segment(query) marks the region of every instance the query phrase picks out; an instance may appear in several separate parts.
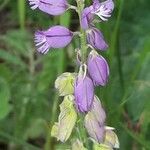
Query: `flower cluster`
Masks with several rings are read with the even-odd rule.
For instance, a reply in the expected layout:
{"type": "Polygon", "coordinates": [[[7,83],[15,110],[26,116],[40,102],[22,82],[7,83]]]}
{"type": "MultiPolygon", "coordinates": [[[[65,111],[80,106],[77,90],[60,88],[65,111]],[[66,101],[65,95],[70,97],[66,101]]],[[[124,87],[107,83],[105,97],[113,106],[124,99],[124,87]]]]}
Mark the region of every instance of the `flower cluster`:
{"type": "MultiPolygon", "coordinates": [[[[81,46],[77,55],[79,55],[81,59],[78,59],[80,65],[78,73],[70,73],[68,72],[64,73],[57,78],[55,82],[55,87],[58,91],[59,95],[64,97],[63,101],[60,105],[60,113],[58,118],[58,122],[54,124],[52,128],[51,135],[55,137],[62,142],[66,142],[70,136],[74,127],[76,125],[78,114],[82,114],[84,117],[84,125],[90,137],[94,143],[93,147],[95,150],[102,149],[108,149],[119,148],[119,142],[117,136],[114,131],[114,128],[108,127],[105,125],[106,121],[106,115],[101,103],[98,97],[94,93],[94,88],[97,86],[105,86],[107,83],[109,75],[109,67],[105,58],[98,54],[97,50],[102,51],[106,50],[108,46],[104,39],[103,35],[100,30],[96,28],[94,24],[94,20],[98,17],[99,18],[99,22],[108,20],[114,8],[113,0],[107,0],[103,2],[99,2],[99,0],[93,0],[93,4],[85,8],[84,0],[76,0],[78,7],[70,5],[66,0],[29,0],[30,5],[33,10],[37,8],[46,13],[54,16],[62,14],[69,9],[74,9],[79,14],[81,31],[79,35],[81,42],[81,46]],[[90,49],[89,53],[86,52],[90,49]],[[86,58],[87,54],[89,56],[86,58]]],[[[45,54],[52,48],[64,48],[69,44],[76,33],[71,31],[63,26],[57,25],[50,28],[44,31],[37,31],[35,34],[35,43],[38,52],[45,54]]],[[[72,146],[72,149],[86,149],[83,144],[80,140],[76,139],[72,146]]]]}

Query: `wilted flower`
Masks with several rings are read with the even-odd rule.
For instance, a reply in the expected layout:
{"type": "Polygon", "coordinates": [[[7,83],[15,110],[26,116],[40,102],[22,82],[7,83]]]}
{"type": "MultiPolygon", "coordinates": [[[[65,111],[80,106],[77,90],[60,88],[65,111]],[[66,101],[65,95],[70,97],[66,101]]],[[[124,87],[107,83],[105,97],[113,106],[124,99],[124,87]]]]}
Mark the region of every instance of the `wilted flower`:
{"type": "Polygon", "coordinates": [[[45,31],[39,31],[35,33],[35,41],[36,45],[38,48],[37,50],[42,53],[44,53],[44,54],[48,52],[50,48],[62,48],[68,45],[71,41],[73,37],[73,33],[68,29],[62,26],[54,26],[45,31]]]}
{"type": "Polygon", "coordinates": [[[114,148],[117,149],[119,148],[119,141],[117,136],[113,130],[115,129],[111,127],[107,127],[106,125],[105,130],[105,132],[104,141],[101,143],[100,144],[96,142],[94,142],[94,150],[113,150],[114,148]]]}
{"type": "Polygon", "coordinates": [[[88,58],[88,72],[93,81],[95,85],[99,85],[103,86],[106,85],[107,81],[108,81],[109,71],[109,67],[105,59],[94,50],[92,50],[89,55],[88,58]]]}
{"type": "Polygon", "coordinates": [[[88,132],[88,133],[92,139],[93,139],[99,143],[103,142],[105,130],[105,121],[106,115],[104,110],[101,105],[101,103],[97,96],[95,96],[94,99],[93,104],[91,109],[87,114],[85,117],[85,126],[88,132]]]}
{"type": "Polygon", "coordinates": [[[51,15],[59,15],[65,12],[68,8],[68,4],[66,0],[29,0],[29,4],[31,5],[31,9],[33,9],[33,10],[37,8],[38,8],[42,11],[51,15]]]}
{"type": "Polygon", "coordinates": [[[92,112],[95,116],[95,117],[97,120],[99,124],[99,125],[103,126],[105,122],[106,116],[106,114],[101,104],[101,102],[97,96],[95,94],[93,104],[91,109],[90,112],[92,112]]]}
{"type": "Polygon", "coordinates": [[[60,106],[60,113],[58,121],[58,123],[55,123],[53,127],[52,128],[51,135],[55,137],[62,142],[68,141],[67,140],[70,136],[73,129],[75,125],[77,117],[77,115],[76,111],[74,107],[74,96],[72,95],[67,95],[69,96],[65,96],[63,101],[60,106]]]}
{"type": "Polygon", "coordinates": [[[106,132],[105,133],[104,144],[112,148],[117,148],[115,149],[119,148],[119,141],[117,136],[115,132],[113,131],[114,129],[107,127],[105,128],[106,132]]]}
{"type": "Polygon", "coordinates": [[[90,45],[96,49],[102,50],[106,50],[108,47],[107,43],[106,43],[102,34],[98,29],[94,28],[89,28],[91,29],[87,30],[87,40],[90,45]]]}
{"type": "Polygon", "coordinates": [[[102,144],[94,143],[93,148],[93,150],[114,150],[112,148],[104,144],[102,144]]]}
{"type": "Polygon", "coordinates": [[[93,4],[93,12],[92,13],[100,17],[103,21],[107,21],[110,16],[111,18],[111,14],[114,8],[114,4],[113,0],[107,0],[101,3],[97,0],[95,0],[93,4]]]}
{"type": "Polygon", "coordinates": [[[105,130],[104,125],[100,125],[96,117],[94,116],[96,115],[91,112],[87,112],[89,113],[85,116],[85,126],[89,135],[90,135],[90,137],[99,143],[103,142],[104,137],[105,133],[105,130]]]}
{"type": "Polygon", "coordinates": [[[83,144],[78,138],[72,145],[72,149],[70,150],[87,150],[83,145],[83,144]]]}
{"type": "Polygon", "coordinates": [[[74,90],[75,100],[76,105],[77,109],[81,112],[86,112],[90,110],[93,102],[94,94],[94,86],[92,80],[87,76],[86,72],[86,68],[85,66],[87,65],[82,65],[81,67],[80,65],[80,70],[77,78],[76,78],[74,90]]]}
{"type": "Polygon", "coordinates": [[[76,74],[77,73],[71,73],[68,72],[64,73],[57,78],[55,82],[55,87],[59,92],[59,96],[64,96],[69,95],[74,93],[74,85],[76,74]]]}

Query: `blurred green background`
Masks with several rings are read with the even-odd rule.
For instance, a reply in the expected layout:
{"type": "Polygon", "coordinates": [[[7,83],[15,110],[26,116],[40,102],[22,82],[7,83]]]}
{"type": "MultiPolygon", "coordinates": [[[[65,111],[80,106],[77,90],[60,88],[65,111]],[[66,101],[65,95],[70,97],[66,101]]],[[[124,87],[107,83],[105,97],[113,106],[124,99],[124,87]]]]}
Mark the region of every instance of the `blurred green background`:
{"type": "MultiPolygon", "coordinates": [[[[60,24],[70,28],[73,31],[78,30],[79,24],[77,14],[73,11],[67,11],[63,16],[53,17],[36,10],[32,12],[26,0],[0,0],[0,150],[38,150],[42,149],[49,150],[64,150],[70,147],[70,141],[66,144],[62,144],[50,138],[50,132],[49,128],[56,119],[59,112],[59,106],[56,104],[61,102],[61,98],[58,98],[57,93],[54,88],[54,82],[57,76],[64,72],[68,71],[73,72],[76,68],[75,47],[78,47],[78,40],[74,40],[67,48],[60,50],[52,50],[46,55],[41,55],[36,52],[33,41],[34,30],[45,29],[53,25],[60,24]],[[50,140],[53,141],[51,145],[50,140]]],[[[103,104],[107,113],[107,125],[115,127],[120,141],[120,150],[146,150],[150,149],[150,0],[115,0],[115,10],[111,19],[107,22],[96,25],[100,28],[109,44],[109,48],[107,52],[101,52],[108,60],[111,69],[109,82],[105,88],[97,88],[96,92],[103,104]]],[[[67,0],[74,5],[75,0],[67,0]]],[[[85,0],[87,4],[91,4],[91,0],[85,0]]]]}

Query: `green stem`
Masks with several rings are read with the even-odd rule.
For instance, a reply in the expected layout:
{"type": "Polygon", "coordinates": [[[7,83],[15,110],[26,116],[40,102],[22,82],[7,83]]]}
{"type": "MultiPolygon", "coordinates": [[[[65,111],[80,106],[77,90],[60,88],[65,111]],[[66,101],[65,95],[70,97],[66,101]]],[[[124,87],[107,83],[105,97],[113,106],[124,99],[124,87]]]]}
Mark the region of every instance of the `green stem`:
{"type": "Polygon", "coordinates": [[[56,113],[58,108],[59,98],[59,97],[56,93],[54,100],[52,111],[52,115],[50,116],[52,116],[50,124],[50,129],[49,127],[48,133],[46,138],[46,142],[44,148],[46,150],[53,150],[55,145],[52,137],[51,136],[51,130],[56,118],[56,113]]]}
{"type": "MultiPolygon", "coordinates": [[[[84,1],[82,0],[76,0],[77,4],[77,10],[80,21],[80,34],[81,50],[81,60],[82,64],[86,63],[87,57],[87,47],[88,49],[87,45],[86,36],[86,31],[82,29],[81,24],[81,18],[82,12],[84,8],[84,1]]],[[[85,142],[86,147],[88,148],[88,142],[86,132],[84,128],[84,120],[83,122],[84,118],[84,115],[80,114],[79,113],[80,120],[78,126],[82,141],[85,142]]]]}
{"type": "Polygon", "coordinates": [[[80,21],[80,30],[81,36],[80,34],[81,48],[81,54],[82,56],[81,57],[82,61],[81,59],[82,63],[84,63],[86,62],[87,54],[87,45],[86,38],[86,34],[85,29],[84,31],[81,27],[81,14],[83,10],[84,6],[84,2],[81,0],[77,0],[77,5],[78,13],[80,21]]]}
{"type": "Polygon", "coordinates": [[[24,30],[25,26],[25,0],[18,0],[18,12],[19,22],[21,30],[24,30]]]}
{"type": "Polygon", "coordinates": [[[87,135],[84,125],[84,118],[85,116],[81,114],[79,114],[79,118],[80,118],[78,125],[79,130],[80,134],[80,138],[83,142],[84,143],[85,143],[86,148],[89,149],[89,147],[87,135]]]}

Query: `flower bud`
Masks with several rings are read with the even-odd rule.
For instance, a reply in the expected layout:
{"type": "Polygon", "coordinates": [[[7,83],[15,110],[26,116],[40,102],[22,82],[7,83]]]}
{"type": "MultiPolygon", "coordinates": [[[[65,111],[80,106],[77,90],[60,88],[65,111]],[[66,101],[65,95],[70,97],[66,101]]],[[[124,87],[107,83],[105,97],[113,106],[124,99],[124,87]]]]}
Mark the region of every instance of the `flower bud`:
{"type": "Polygon", "coordinates": [[[83,145],[83,143],[79,140],[77,139],[72,145],[72,150],[87,150],[83,145]]]}
{"type": "Polygon", "coordinates": [[[80,69],[78,77],[76,78],[74,90],[75,100],[76,106],[78,110],[78,111],[82,112],[86,112],[90,110],[93,102],[94,94],[94,86],[92,81],[86,74],[86,69],[84,68],[85,70],[84,71],[82,70],[84,66],[80,66],[80,69]]]}
{"type": "Polygon", "coordinates": [[[29,0],[29,4],[31,5],[31,9],[33,9],[33,10],[37,8],[38,8],[42,11],[51,15],[59,15],[65,12],[68,8],[68,4],[66,0],[29,0]]]}
{"type": "Polygon", "coordinates": [[[37,50],[42,53],[44,53],[44,54],[48,52],[50,48],[62,48],[68,45],[71,41],[73,37],[73,33],[68,29],[62,26],[54,26],[45,31],[39,31],[35,33],[35,41],[36,45],[38,48],[37,50]]]}
{"type": "Polygon", "coordinates": [[[106,85],[107,81],[108,81],[109,71],[109,67],[105,59],[100,55],[98,55],[98,53],[96,51],[92,50],[89,55],[88,58],[88,72],[93,81],[95,85],[99,85],[103,86],[106,85]]]}
{"type": "Polygon", "coordinates": [[[98,121],[94,114],[92,112],[88,112],[88,113],[85,117],[85,126],[87,130],[87,131],[91,138],[95,140],[96,142],[101,143],[103,142],[105,130],[104,125],[101,126],[98,121]]]}
{"type": "Polygon", "coordinates": [[[58,91],[59,92],[59,96],[64,96],[69,95],[74,93],[74,85],[76,74],[77,73],[71,73],[67,72],[65,73],[64,73],[57,78],[55,82],[55,87],[58,91]]]}
{"type": "Polygon", "coordinates": [[[90,45],[96,49],[102,50],[106,50],[108,47],[108,45],[107,45],[101,32],[100,30],[99,32],[99,30],[95,28],[92,28],[88,30],[87,33],[87,40],[90,45]]]}
{"type": "Polygon", "coordinates": [[[67,95],[69,96],[65,96],[63,101],[60,105],[60,113],[58,121],[58,123],[55,123],[53,127],[52,128],[51,134],[52,136],[57,138],[57,140],[61,140],[59,141],[63,142],[67,141],[70,136],[75,125],[77,119],[77,115],[76,111],[74,107],[74,96],[72,95],[67,95]]]}

